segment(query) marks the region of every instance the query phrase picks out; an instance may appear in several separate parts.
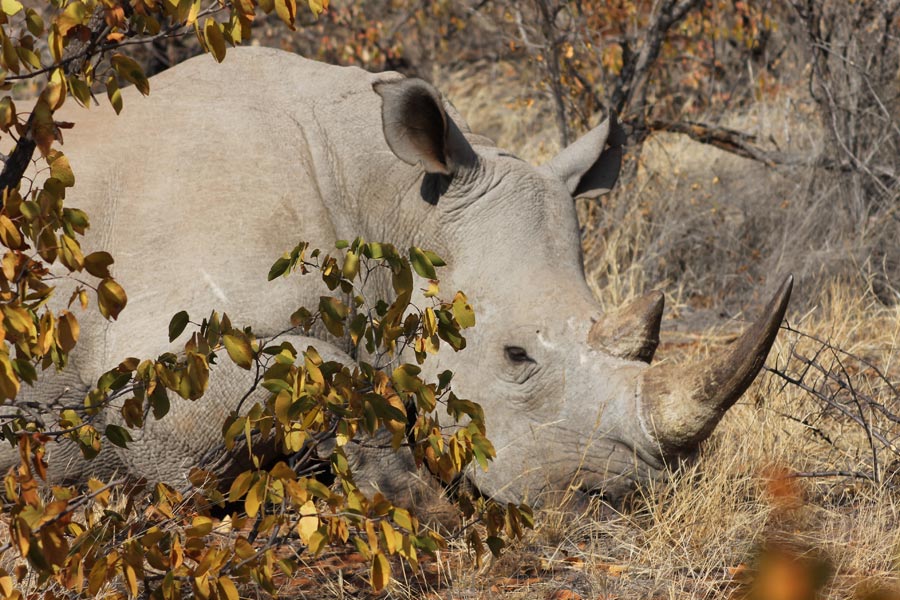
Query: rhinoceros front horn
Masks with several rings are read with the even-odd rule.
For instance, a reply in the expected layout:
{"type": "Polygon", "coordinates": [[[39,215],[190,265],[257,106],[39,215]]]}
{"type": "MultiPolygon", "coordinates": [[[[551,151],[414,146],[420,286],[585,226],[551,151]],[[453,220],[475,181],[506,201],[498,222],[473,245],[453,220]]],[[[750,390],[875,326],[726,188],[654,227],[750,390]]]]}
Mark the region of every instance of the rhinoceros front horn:
{"type": "Polygon", "coordinates": [[[762,316],[726,349],[706,361],[688,366],[669,364],[660,364],[649,367],[643,375],[639,391],[648,433],[654,436],[667,456],[692,450],[709,435],[727,410],[731,407],[749,386],[763,365],[785,314],[793,284],[793,276],[788,276],[766,308],[762,316]]]}

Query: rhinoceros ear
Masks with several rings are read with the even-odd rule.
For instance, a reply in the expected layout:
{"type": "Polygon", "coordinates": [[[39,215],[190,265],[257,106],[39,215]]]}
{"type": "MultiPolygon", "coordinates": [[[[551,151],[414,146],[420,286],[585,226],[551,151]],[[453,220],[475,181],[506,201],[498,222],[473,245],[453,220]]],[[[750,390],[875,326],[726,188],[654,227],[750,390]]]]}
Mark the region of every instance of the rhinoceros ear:
{"type": "Polygon", "coordinates": [[[427,173],[451,175],[466,166],[474,164],[475,153],[455,123],[446,113],[439,92],[429,84],[419,79],[403,79],[395,81],[375,83],[374,89],[383,99],[382,111],[384,136],[391,150],[398,158],[411,165],[421,164],[427,173]]]}
{"type": "Polygon", "coordinates": [[[613,113],[605,121],[563,150],[541,168],[549,171],[564,182],[573,197],[595,198],[610,191],[618,178],[622,157],[623,145],[625,141],[625,134],[613,113]]]}

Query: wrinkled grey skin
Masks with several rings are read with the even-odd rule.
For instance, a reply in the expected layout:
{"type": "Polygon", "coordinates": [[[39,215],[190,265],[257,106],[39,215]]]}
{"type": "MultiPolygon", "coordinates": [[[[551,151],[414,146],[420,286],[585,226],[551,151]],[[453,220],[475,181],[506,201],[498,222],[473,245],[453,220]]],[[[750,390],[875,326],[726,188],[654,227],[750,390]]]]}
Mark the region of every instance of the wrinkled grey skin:
{"type": "MultiPolygon", "coordinates": [[[[266,337],[287,328],[289,315],[300,305],[315,306],[325,289],[310,276],[265,281],[269,265],[300,239],[329,250],[336,239],[363,238],[434,250],[449,262],[440,282],[445,294],[464,289],[475,307],[478,326],[467,332],[468,348],[458,354],[446,349],[425,364],[430,374],[452,368],[456,393],[481,403],[498,457],[487,473],[474,468],[468,476],[481,491],[503,501],[540,501],[543,493],[570,488],[621,496],[637,482],[664,475],[667,463],[691,453],[737,396],[683,420],[676,408],[664,419],[677,435],[658,432],[653,408],[680,394],[690,396],[703,386],[690,382],[673,391],[654,378],[655,401],[642,397],[642,387],[657,340],[661,300],[656,296],[620,316],[603,316],[585,283],[573,195],[596,197],[614,184],[620,155],[617,129],[607,121],[542,168],[533,167],[475,135],[429,85],[390,73],[375,75],[358,69],[327,66],[271,49],[233,49],[221,66],[202,55],[152,79],[149,99],[126,89],[124,114],[116,118],[106,106],[56,116],[78,124],[66,134],[64,149],[78,178],[66,204],[84,209],[92,218],[86,250],[105,249],[115,257],[114,274],[130,295],[128,306],[115,324],[84,313],[81,339],[68,373],[45,377],[30,397],[46,401],[70,390],[66,397],[77,398],[103,372],[127,356],[152,357],[173,348],[166,336],[169,317],[182,309],[198,320],[215,308],[266,337]]],[[[232,366],[213,369],[211,391],[197,403],[173,399],[173,414],[150,424],[130,450],[111,449],[85,468],[64,445],[52,450],[53,480],[76,479],[115,471],[161,479],[182,487],[191,465],[224,469],[233,461],[220,450],[220,423],[250,385],[249,378],[232,366]]],[[[363,456],[362,481],[395,494],[410,486],[414,468],[408,456],[363,456]]],[[[334,360],[351,360],[338,347],[316,341],[319,350],[334,360]]],[[[744,389],[759,369],[738,382],[744,389]]],[[[297,338],[294,345],[303,350],[310,340],[297,338]]],[[[103,418],[119,420],[113,409],[103,418]]]]}

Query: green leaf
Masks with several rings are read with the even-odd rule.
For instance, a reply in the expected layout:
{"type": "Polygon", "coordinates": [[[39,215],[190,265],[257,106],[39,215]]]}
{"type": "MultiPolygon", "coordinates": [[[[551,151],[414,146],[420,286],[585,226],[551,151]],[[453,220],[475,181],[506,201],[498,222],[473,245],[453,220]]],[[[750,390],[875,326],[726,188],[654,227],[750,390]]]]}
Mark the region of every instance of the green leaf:
{"type": "Polygon", "coordinates": [[[488,461],[493,459],[496,455],[495,449],[489,440],[482,435],[475,435],[472,440],[473,448],[473,452],[479,464],[485,472],[488,468],[488,461]]]}
{"type": "Polygon", "coordinates": [[[435,253],[425,249],[424,253],[433,266],[438,267],[446,266],[446,262],[439,256],[435,253]]]}
{"type": "Polygon", "coordinates": [[[485,541],[492,553],[495,557],[499,557],[502,550],[505,546],[505,542],[501,538],[494,536],[489,536],[485,541]]]}
{"type": "Polygon", "coordinates": [[[68,84],[70,93],[78,102],[83,107],[89,108],[91,100],[91,88],[85,81],[73,75],[68,77],[68,84]]]}
{"type": "Polygon", "coordinates": [[[349,308],[337,298],[324,296],[320,297],[319,310],[324,324],[329,332],[336,337],[342,337],[344,332],[343,325],[344,321],[349,314],[349,308]]]}
{"type": "Polygon", "coordinates": [[[351,340],[354,346],[358,346],[365,332],[368,322],[366,315],[362,313],[358,313],[352,320],[349,328],[351,340]]]}
{"type": "Polygon", "coordinates": [[[291,263],[290,259],[287,255],[277,259],[268,272],[268,281],[272,281],[278,277],[286,274],[290,269],[291,263]]]}
{"type": "Polygon", "coordinates": [[[108,424],[105,429],[104,434],[107,439],[113,444],[122,448],[127,448],[127,443],[134,442],[127,430],[123,427],[111,424],[108,424]]]}
{"type": "Polygon", "coordinates": [[[26,24],[29,32],[36,37],[41,37],[44,32],[44,23],[40,14],[33,9],[29,8],[26,12],[26,24]]]}
{"type": "Polygon", "coordinates": [[[147,95],[151,92],[149,82],[140,65],[133,59],[121,53],[116,53],[110,58],[110,62],[115,71],[121,76],[135,85],[135,86],[142,95],[147,95]]]}
{"type": "Polygon", "coordinates": [[[174,341],[178,337],[179,337],[186,327],[189,321],[189,316],[187,311],[180,311],[174,315],[170,321],[168,329],[170,343],[174,341]]]}
{"type": "Polygon", "coordinates": [[[165,387],[160,384],[154,390],[149,399],[153,412],[154,418],[158,420],[164,417],[170,411],[170,402],[165,387]]]}
{"type": "Polygon", "coordinates": [[[426,279],[435,279],[437,278],[434,266],[428,256],[423,251],[416,247],[411,247],[409,251],[410,261],[414,269],[418,275],[426,279]]]}
{"type": "Polygon", "coordinates": [[[442,390],[448,387],[453,377],[453,372],[449,370],[445,370],[438,375],[438,389],[442,390]]]}
{"type": "Polygon", "coordinates": [[[423,384],[422,380],[418,376],[421,370],[418,366],[407,364],[402,364],[393,371],[392,376],[395,386],[398,391],[414,392],[421,388],[423,384]]]}

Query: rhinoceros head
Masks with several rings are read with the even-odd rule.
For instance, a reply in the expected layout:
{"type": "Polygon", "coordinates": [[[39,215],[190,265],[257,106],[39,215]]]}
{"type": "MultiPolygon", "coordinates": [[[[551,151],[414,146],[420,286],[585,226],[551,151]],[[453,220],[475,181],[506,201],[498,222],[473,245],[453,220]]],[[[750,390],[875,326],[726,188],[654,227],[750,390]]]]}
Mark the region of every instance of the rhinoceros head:
{"type": "Polygon", "coordinates": [[[767,307],[763,316],[726,350],[696,365],[651,364],[658,342],[664,296],[654,292],[604,316],[588,288],[583,271],[579,230],[573,197],[595,197],[610,190],[618,175],[624,136],[613,118],[607,120],[538,169],[472,134],[429,84],[407,79],[375,86],[383,101],[383,128],[386,141],[396,157],[425,171],[419,202],[429,201],[433,219],[421,227],[420,244],[449,254],[451,273],[442,282],[443,289],[464,289],[474,304],[479,324],[468,335],[468,349],[457,354],[441,352],[433,368],[454,370],[458,395],[480,402],[485,412],[488,434],[498,453],[489,471],[473,470],[468,476],[481,491],[500,500],[540,502],[546,493],[572,490],[576,495],[598,491],[615,500],[640,483],[663,476],[674,463],[692,454],[753,380],[772,345],[787,305],[792,283],[789,277],[767,307]]]}

